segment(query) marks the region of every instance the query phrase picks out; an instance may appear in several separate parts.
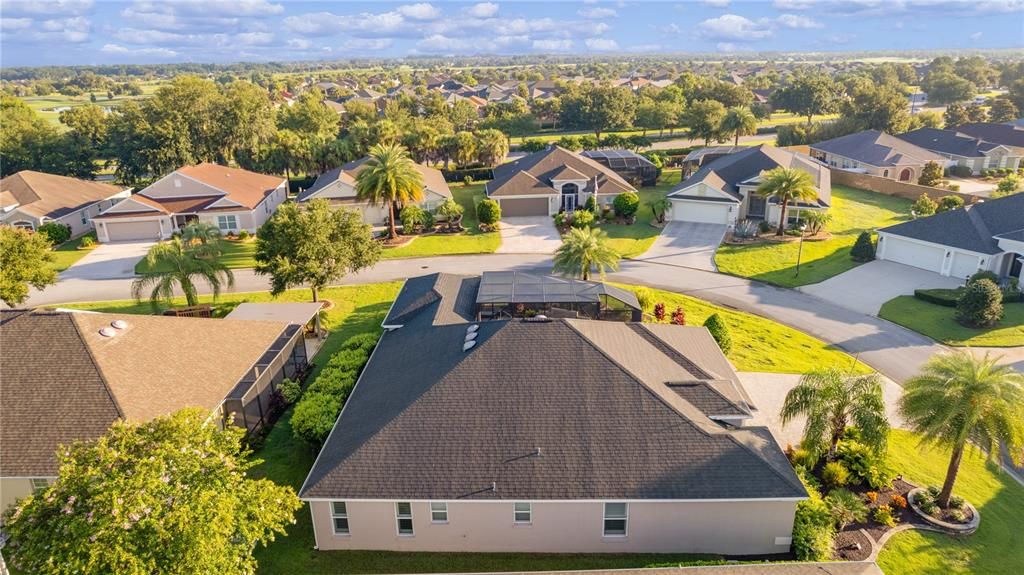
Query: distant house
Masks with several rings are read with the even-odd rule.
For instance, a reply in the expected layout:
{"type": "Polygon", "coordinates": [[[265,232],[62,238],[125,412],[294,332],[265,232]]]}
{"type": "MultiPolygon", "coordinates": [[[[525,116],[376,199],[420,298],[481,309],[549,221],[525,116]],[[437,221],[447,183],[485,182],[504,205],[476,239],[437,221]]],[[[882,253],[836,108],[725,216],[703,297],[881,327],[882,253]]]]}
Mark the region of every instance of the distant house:
{"type": "Polygon", "coordinates": [[[1019,155],[1024,154],[1024,120],[1019,120],[1003,124],[989,123],[971,123],[957,127],[958,132],[989,142],[1016,149],[1019,155]]]}
{"type": "Polygon", "coordinates": [[[803,210],[827,210],[831,204],[831,174],[827,166],[805,155],[768,145],[760,145],[722,156],[704,165],[695,173],[676,186],[667,196],[671,203],[669,218],[675,221],[734,225],[739,220],[750,219],[778,222],[781,207],[774,198],[768,199],[756,193],[766,171],[780,167],[800,169],[810,174],[818,193],[816,201],[791,204],[787,209],[787,221],[797,222],[803,210]]]}
{"type": "Polygon", "coordinates": [[[932,160],[944,166],[948,163],[947,158],[894,136],[875,130],[867,130],[816,143],[810,145],[811,156],[835,168],[893,179],[898,181],[916,183],[926,163],[932,160]]]}
{"type": "Polygon", "coordinates": [[[0,223],[33,230],[46,223],[55,222],[69,226],[72,237],[81,236],[94,228],[93,217],[131,195],[131,190],[109,184],[27,170],[23,170],[0,180],[0,223]]]}
{"type": "Polygon", "coordinates": [[[384,324],[400,323],[383,334],[299,493],[310,504],[316,548],[440,552],[673,553],[771,554],[789,551],[795,508],[808,495],[768,428],[747,425],[754,408],[735,371],[705,328],[578,319],[530,318],[475,322],[458,313],[464,287],[457,276],[437,275],[407,280],[384,324]]]}
{"type": "Polygon", "coordinates": [[[208,163],[178,169],[113,207],[96,216],[98,237],[101,242],[166,239],[191,221],[196,219],[214,224],[224,233],[236,233],[242,230],[254,233],[287,197],[287,184],[284,178],[208,163]]]}
{"type": "Polygon", "coordinates": [[[582,151],[581,155],[592,159],[614,171],[627,181],[636,186],[652,186],[656,185],[660,170],[647,158],[631,150],[619,149],[601,149],[597,150],[582,151]]]}
{"type": "Polygon", "coordinates": [[[954,130],[945,130],[933,128],[922,128],[896,136],[898,138],[941,155],[948,159],[947,165],[968,167],[975,176],[983,170],[991,168],[1007,168],[1015,170],[1019,167],[1024,149],[1016,148],[991,142],[954,130]]]}
{"type": "Polygon", "coordinates": [[[1013,277],[1024,281],[1024,194],[1015,194],[1007,197],[981,202],[950,211],[897,224],[880,230],[876,254],[878,259],[891,261],[935,272],[945,276],[967,278],[981,270],[992,271],[1002,278],[1013,277]]]}
{"type": "Polygon", "coordinates": [[[493,169],[494,179],[485,185],[487,196],[500,202],[503,217],[530,216],[547,216],[563,211],[571,212],[584,206],[589,197],[596,196],[599,205],[610,204],[616,195],[628,191],[635,191],[634,187],[613,170],[590,158],[554,145],[514,161],[497,166],[493,169]]]}
{"type": "Polygon", "coordinates": [[[694,149],[685,156],[682,162],[682,177],[685,178],[692,174],[704,165],[709,163],[721,157],[746,149],[744,146],[713,146],[694,149]]]}
{"type": "Polygon", "coordinates": [[[210,421],[219,425],[236,425],[254,430],[265,424],[271,398],[277,384],[308,366],[301,324],[309,320],[308,312],[298,322],[195,318],[121,314],[4,310],[0,312],[0,335],[5,349],[0,375],[4,385],[0,413],[0,513],[18,499],[44,487],[57,476],[57,448],[75,441],[97,439],[115,420],[144,421],[188,407],[198,407],[211,412],[210,421]]]}
{"type": "MultiPolygon", "coordinates": [[[[363,168],[369,157],[365,157],[324,173],[317,177],[313,185],[296,196],[296,202],[307,202],[316,198],[324,198],[330,201],[332,205],[342,206],[360,211],[364,222],[373,225],[382,225],[388,222],[388,207],[369,204],[357,197],[356,188],[356,176],[363,168]]],[[[421,173],[424,185],[424,200],[418,205],[427,210],[433,210],[446,200],[452,198],[452,193],[441,172],[433,168],[419,164],[415,164],[416,169],[421,173]]]]}

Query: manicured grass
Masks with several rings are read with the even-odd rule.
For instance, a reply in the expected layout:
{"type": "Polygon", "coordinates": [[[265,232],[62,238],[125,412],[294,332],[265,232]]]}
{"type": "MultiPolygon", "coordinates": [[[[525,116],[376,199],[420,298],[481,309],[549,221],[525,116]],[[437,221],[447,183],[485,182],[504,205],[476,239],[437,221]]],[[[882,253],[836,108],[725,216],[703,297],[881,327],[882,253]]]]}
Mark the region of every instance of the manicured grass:
{"type": "MultiPolygon", "coordinates": [[[[1024,516],[1024,488],[1006,473],[1001,473],[994,464],[987,463],[976,449],[967,453],[962,461],[954,491],[976,506],[981,515],[981,523],[977,532],[971,536],[957,537],[915,530],[896,534],[887,544],[879,556],[878,563],[887,575],[955,575],[959,574],[1014,575],[1021,573],[1024,562],[1024,531],[1021,527],[1021,520],[1024,516]]],[[[889,438],[889,458],[894,467],[910,481],[918,485],[942,485],[950,454],[948,449],[921,448],[914,434],[904,431],[894,431],[889,438]]]]}
{"type": "Polygon", "coordinates": [[[796,276],[796,266],[800,242],[772,243],[739,246],[722,244],[714,257],[720,272],[750,278],[785,287],[793,287],[821,282],[859,265],[850,258],[849,253],[859,233],[865,230],[873,230],[909,219],[910,200],[833,184],[831,213],[834,221],[825,228],[833,234],[832,238],[822,241],[803,241],[800,274],[796,276]]]}
{"type": "Polygon", "coordinates": [[[66,270],[90,252],[92,248],[80,249],[81,242],[84,237],[91,237],[95,242],[96,238],[95,232],[90,232],[84,236],[64,243],[53,249],[53,260],[50,265],[59,273],[66,270]]]}
{"type": "MultiPolygon", "coordinates": [[[[766,318],[721,307],[700,299],[680,294],[650,288],[652,293],[651,305],[661,302],[665,303],[667,319],[677,306],[684,309],[687,325],[701,326],[710,315],[717,313],[728,327],[732,342],[732,347],[728,357],[735,368],[740,371],[786,373],[805,373],[814,369],[833,366],[844,368],[854,366],[854,358],[812,336],[766,318]]],[[[873,371],[867,366],[858,362],[855,368],[858,372],[867,373],[873,371]]],[[[635,290],[637,286],[622,285],[635,290]]]]}
{"type": "MultiPolygon", "coordinates": [[[[254,258],[256,243],[254,239],[244,241],[221,240],[222,253],[219,259],[230,269],[238,269],[253,268],[255,264],[254,258]]],[[[159,266],[150,266],[144,257],[135,265],[135,273],[142,274],[159,269],[159,266]]]]}
{"type": "Polygon", "coordinates": [[[901,325],[945,344],[954,346],[989,347],[1007,347],[1024,346],[1024,303],[1004,304],[1004,319],[996,326],[991,328],[973,329],[962,325],[955,320],[955,308],[937,305],[916,298],[910,295],[904,295],[895,298],[883,304],[879,312],[879,317],[901,325]]]}
{"type": "Polygon", "coordinates": [[[466,230],[460,234],[437,234],[418,237],[411,243],[402,247],[385,249],[381,255],[383,259],[388,259],[467,254],[492,253],[499,247],[501,241],[499,232],[490,232],[486,233],[479,231],[475,210],[474,198],[484,196],[484,184],[476,184],[469,186],[452,183],[451,190],[454,198],[464,209],[462,225],[466,230]]]}
{"type": "Polygon", "coordinates": [[[636,257],[642,254],[651,246],[661,230],[650,225],[654,218],[652,211],[646,204],[650,201],[665,197],[669,191],[679,183],[682,170],[674,169],[663,170],[662,175],[657,185],[653,187],[639,189],[640,206],[635,223],[631,225],[603,224],[599,227],[609,234],[610,240],[609,245],[624,257],[636,257]]]}

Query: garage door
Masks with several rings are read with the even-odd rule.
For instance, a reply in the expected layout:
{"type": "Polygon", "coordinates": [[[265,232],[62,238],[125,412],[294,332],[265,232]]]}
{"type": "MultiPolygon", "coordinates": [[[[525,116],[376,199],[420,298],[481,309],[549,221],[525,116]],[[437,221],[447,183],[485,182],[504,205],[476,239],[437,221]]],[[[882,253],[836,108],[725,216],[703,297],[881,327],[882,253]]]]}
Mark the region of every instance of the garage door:
{"type": "Polygon", "coordinates": [[[729,218],[730,215],[729,210],[732,204],[722,204],[698,202],[680,201],[672,200],[672,220],[677,221],[681,221],[703,223],[726,224],[730,223],[729,218]]]}
{"type": "Polygon", "coordinates": [[[544,216],[548,215],[548,197],[539,197],[536,198],[500,199],[502,217],[533,216],[544,216]]]}
{"type": "Polygon", "coordinates": [[[159,221],[139,221],[135,222],[105,222],[109,241],[148,240],[155,240],[159,238],[160,230],[159,221]]]}
{"type": "Polygon", "coordinates": [[[969,277],[978,271],[979,263],[979,256],[967,254],[966,253],[954,252],[950,276],[965,279],[969,277]]]}
{"type": "Polygon", "coordinates": [[[945,252],[943,248],[914,243],[895,237],[888,236],[884,239],[885,245],[882,259],[940,273],[945,252]]]}

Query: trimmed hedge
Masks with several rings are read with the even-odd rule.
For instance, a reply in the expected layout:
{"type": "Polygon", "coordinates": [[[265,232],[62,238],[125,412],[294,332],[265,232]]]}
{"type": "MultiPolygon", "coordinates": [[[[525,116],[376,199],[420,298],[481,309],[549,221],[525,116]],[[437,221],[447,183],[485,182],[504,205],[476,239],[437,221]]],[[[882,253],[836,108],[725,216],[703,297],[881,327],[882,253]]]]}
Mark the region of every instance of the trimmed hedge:
{"type": "Polygon", "coordinates": [[[441,171],[446,182],[463,182],[467,176],[471,177],[473,181],[488,181],[494,179],[493,169],[488,167],[483,167],[479,168],[469,168],[463,169],[441,170],[441,171]]]}
{"type": "MultiPolygon", "coordinates": [[[[914,293],[914,297],[923,301],[937,305],[954,308],[966,289],[962,287],[953,289],[917,289],[914,293]]],[[[1020,292],[1005,290],[1003,292],[1002,303],[1012,303],[1024,301],[1020,292]]]]}

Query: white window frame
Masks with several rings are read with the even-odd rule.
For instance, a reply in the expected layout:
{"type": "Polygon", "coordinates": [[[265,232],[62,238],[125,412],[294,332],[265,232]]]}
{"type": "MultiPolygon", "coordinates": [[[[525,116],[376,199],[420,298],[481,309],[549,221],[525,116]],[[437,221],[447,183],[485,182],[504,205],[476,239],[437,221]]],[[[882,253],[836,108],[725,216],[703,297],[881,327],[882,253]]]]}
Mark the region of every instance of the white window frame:
{"type": "Polygon", "coordinates": [[[415,535],[415,531],[413,521],[413,514],[411,502],[395,502],[395,508],[396,526],[397,534],[402,537],[412,537],[415,535]],[[407,519],[409,522],[409,532],[403,533],[401,525],[401,521],[407,519]],[[408,514],[402,514],[400,510],[400,505],[407,505],[409,510],[408,514]]]}
{"type": "Polygon", "coordinates": [[[226,215],[217,215],[217,223],[218,227],[222,232],[233,231],[238,231],[238,219],[236,215],[232,214],[226,215]],[[229,222],[233,222],[234,226],[227,225],[229,222]],[[223,223],[221,222],[223,217],[223,223]]]}
{"type": "Polygon", "coordinates": [[[629,512],[629,504],[625,502],[604,502],[602,529],[603,537],[610,538],[623,538],[628,536],[629,512]],[[623,533],[609,533],[607,525],[609,520],[616,521],[623,521],[623,533]],[[625,511],[623,515],[608,515],[608,506],[613,504],[620,504],[624,506],[625,511]]]}
{"type": "Polygon", "coordinates": [[[430,502],[431,524],[446,524],[449,522],[448,507],[446,502],[430,502]],[[443,513],[443,518],[438,518],[442,515],[443,513]]]}
{"type": "Polygon", "coordinates": [[[33,494],[38,494],[45,490],[49,487],[50,483],[48,479],[44,478],[30,478],[30,483],[33,494]]]}
{"type": "Polygon", "coordinates": [[[344,501],[331,501],[331,507],[332,529],[335,535],[347,536],[351,534],[349,516],[347,512],[347,503],[344,501]],[[343,531],[339,530],[337,523],[338,519],[345,519],[345,527],[343,531]],[[344,507],[340,513],[335,505],[340,504],[344,507]]]}
{"type": "Polygon", "coordinates": [[[83,209],[80,213],[80,220],[82,225],[87,225],[88,223],[88,216],[87,209],[83,209]]]}
{"type": "Polygon", "coordinates": [[[513,523],[516,525],[532,525],[532,502],[513,502],[513,523]],[[520,515],[525,513],[528,518],[525,520],[520,519],[520,515]],[[526,506],[525,511],[518,508],[524,505],[526,506]]]}

